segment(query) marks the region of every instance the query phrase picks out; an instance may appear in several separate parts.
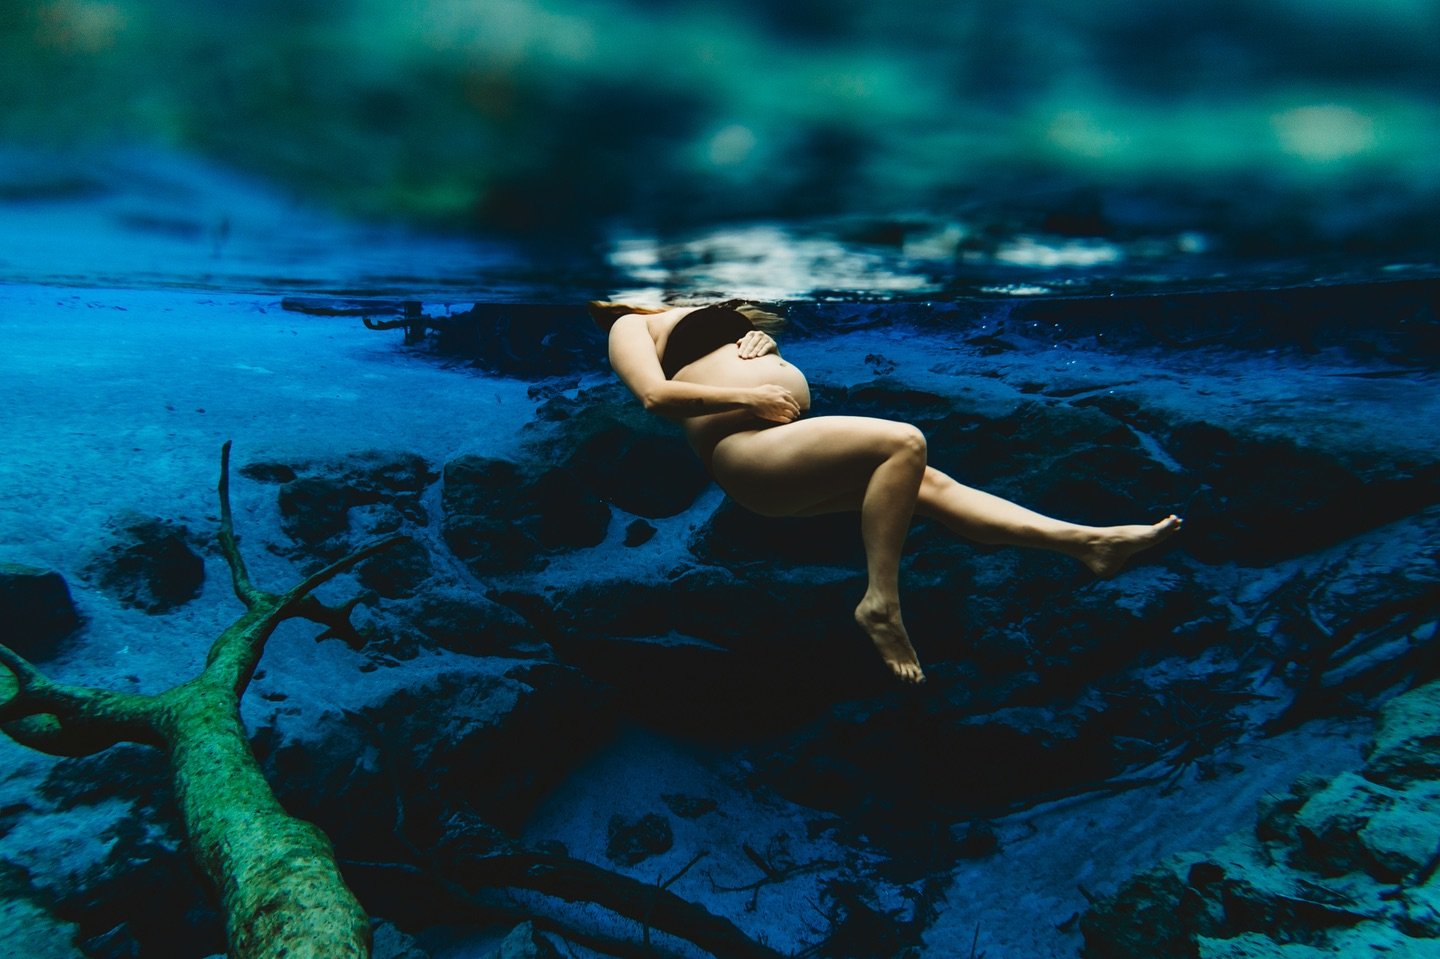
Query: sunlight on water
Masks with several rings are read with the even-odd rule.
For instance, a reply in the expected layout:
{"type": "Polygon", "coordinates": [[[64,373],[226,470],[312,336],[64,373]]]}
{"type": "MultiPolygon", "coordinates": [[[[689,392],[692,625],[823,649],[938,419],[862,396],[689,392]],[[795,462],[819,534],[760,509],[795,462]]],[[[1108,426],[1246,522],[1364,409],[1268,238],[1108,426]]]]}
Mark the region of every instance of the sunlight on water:
{"type": "MultiPolygon", "coordinates": [[[[266,183],[185,155],[138,150],[66,156],[13,149],[0,152],[0,281],[79,286],[155,287],[458,301],[574,303],[598,296],[664,301],[738,297],[774,301],[1068,295],[1238,289],[1433,277],[1440,269],[1430,250],[1412,248],[1337,255],[1293,223],[1291,236],[1251,235],[1231,219],[1207,217],[1208,194],[1052,191],[1024,204],[990,205],[959,215],[804,217],[647,231],[621,225],[582,245],[441,232],[398,223],[371,223],[341,216],[266,183]]],[[[1355,205],[1360,230],[1379,230],[1391,212],[1384,204],[1372,223],[1373,204],[1355,205]]]]}

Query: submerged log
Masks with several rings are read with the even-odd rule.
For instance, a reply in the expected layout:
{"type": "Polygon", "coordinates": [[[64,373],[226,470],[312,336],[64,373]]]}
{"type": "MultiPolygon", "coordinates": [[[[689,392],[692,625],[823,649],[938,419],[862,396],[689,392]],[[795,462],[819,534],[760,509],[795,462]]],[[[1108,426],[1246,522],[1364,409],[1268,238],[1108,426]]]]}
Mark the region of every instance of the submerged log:
{"type": "Polygon", "coordinates": [[[252,584],[234,534],[228,491],[229,442],[223,448],[219,491],[221,510],[220,544],[246,612],[216,639],[201,674],[158,695],[139,695],[54,683],[8,646],[0,644],[0,693],[10,693],[0,706],[0,729],[19,743],[58,756],[84,756],[126,741],[154,746],[166,751],[183,826],[195,861],[221,899],[231,959],[364,959],[370,955],[370,920],[341,877],[329,841],[316,826],[289,816],[276,800],[255,759],[239,715],[239,703],[271,634],[281,622],[299,616],[327,626],[320,638],[347,632],[349,608],[326,607],[310,595],[316,588],[374,554],[405,541],[395,536],[367,547],[318,572],[282,595],[266,592],[252,584]]]}
{"type": "MultiPolygon", "coordinates": [[[[348,617],[355,602],[332,608],[314,598],[313,590],[372,556],[408,540],[400,535],[381,540],[328,566],[281,595],[261,590],[252,583],[234,533],[228,486],[230,443],[221,449],[219,543],[245,612],[214,641],[200,675],[153,696],[55,683],[9,646],[0,643],[0,730],[19,743],[49,754],[70,757],[90,755],[123,741],[155,746],[167,754],[175,798],[193,858],[220,898],[231,959],[369,959],[372,935],[368,916],[343,880],[328,838],[313,824],[294,818],[282,809],[254,757],[239,712],[239,703],[278,624],[300,617],[327,627],[317,638],[358,639],[348,617]]],[[[718,956],[779,959],[779,953],[750,939],[729,921],[665,890],[569,857],[516,854],[477,859],[467,888],[521,888],[567,900],[596,903],[645,925],[682,937],[718,956]]],[[[593,936],[589,941],[617,955],[652,952],[648,947],[593,936]]],[[[566,930],[566,934],[585,940],[584,931],[566,930]]],[[[542,916],[541,925],[557,926],[542,916]]]]}

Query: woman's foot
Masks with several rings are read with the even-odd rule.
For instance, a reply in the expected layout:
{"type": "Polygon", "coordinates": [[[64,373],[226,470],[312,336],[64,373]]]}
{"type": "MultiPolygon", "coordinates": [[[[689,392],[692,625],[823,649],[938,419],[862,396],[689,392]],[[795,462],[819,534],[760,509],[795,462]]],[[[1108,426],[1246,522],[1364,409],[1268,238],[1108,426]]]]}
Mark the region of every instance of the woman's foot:
{"type": "Polygon", "coordinates": [[[924,682],[925,678],[900,617],[898,604],[873,601],[866,597],[855,610],[855,621],[869,637],[890,669],[903,683],[916,684],[924,682]]]}
{"type": "Polygon", "coordinates": [[[1117,573],[1132,556],[1167,540],[1183,528],[1183,520],[1174,513],[1153,525],[1127,525],[1099,528],[1094,533],[1076,553],[1076,557],[1098,576],[1105,577],[1117,573]]]}

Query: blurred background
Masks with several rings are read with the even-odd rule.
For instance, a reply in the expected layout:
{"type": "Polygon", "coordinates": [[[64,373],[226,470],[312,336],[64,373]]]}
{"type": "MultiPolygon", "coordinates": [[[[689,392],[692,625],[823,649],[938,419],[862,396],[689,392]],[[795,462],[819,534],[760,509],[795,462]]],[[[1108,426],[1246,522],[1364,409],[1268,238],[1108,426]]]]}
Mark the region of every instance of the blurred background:
{"type": "MultiPolygon", "coordinates": [[[[1031,236],[1158,240],[1167,253],[1222,249],[1233,256],[1350,255],[1432,260],[1440,202],[1440,5],[1432,0],[1091,0],[894,0],[708,0],[251,0],[242,4],[202,0],[0,0],[0,202],[28,202],[97,193],[183,158],[261,182],[290,202],[358,222],[568,245],[615,244],[617,236],[681,237],[721,223],[825,224],[848,242],[921,245],[911,252],[947,261],[1031,236]]],[[[1066,248],[1063,267],[1114,256],[1066,248]]]]}

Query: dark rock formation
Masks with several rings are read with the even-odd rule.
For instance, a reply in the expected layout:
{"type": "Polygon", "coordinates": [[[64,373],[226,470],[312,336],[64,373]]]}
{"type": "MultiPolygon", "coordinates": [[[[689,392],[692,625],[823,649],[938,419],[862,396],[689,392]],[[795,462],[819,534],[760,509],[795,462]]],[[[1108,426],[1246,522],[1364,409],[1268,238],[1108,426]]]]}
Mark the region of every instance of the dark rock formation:
{"type": "Polygon", "coordinates": [[[532,922],[525,922],[515,927],[502,942],[497,952],[493,954],[492,959],[560,959],[561,954],[547,938],[536,931],[532,922]]]}
{"type": "Polygon", "coordinates": [[[446,544],[478,575],[529,569],[546,551],[596,545],[604,539],[610,520],[610,508],[569,469],[542,465],[551,461],[541,460],[534,467],[480,456],[465,456],[446,464],[444,472],[444,532],[446,544]]]}
{"type": "Polygon", "coordinates": [[[656,532],[656,527],[641,519],[636,519],[627,525],[624,541],[624,545],[631,547],[640,546],[651,540],[656,532]]]}
{"type": "Polygon", "coordinates": [[[93,756],[64,760],[53,767],[31,800],[38,809],[96,822],[99,833],[93,846],[77,845],[64,867],[34,874],[28,880],[34,896],[57,918],[74,924],[75,936],[89,956],[132,955],[179,957],[208,954],[225,948],[219,916],[196,881],[181,837],[169,822],[175,804],[163,756],[154,750],[123,743],[93,756]],[[109,817],[93,808],[113,806],[118,798],[131,805],[125,813],[109,817]]]}
{"type": "Polygon", "coordinates": [[[0,563],[0,621],[6,624],[7,642],[15,651],[33,661],[45,661],[57,653],[63,640],[80,626],[80,620],[64,577],[57,572],[13,563],[0,563]]]}
{"type": "Polygon", "coordinates": [[[34,887],[26,870],[6,860],[0,860],[0,945],[7,955],[22,956],[26,959],[88,959],[72,943],[78,931],[76,927],[55,917],[47,907],[45,894],[34,887]]]}
{"type": "Polygon", "coordinates": [[[1302,447],[1290,440],[1242,437],[1206,422],[1177,425],[1168,435],[1167,449],[1191,474],[1198,493],[1187,508],[1186,549],[1199,560],[1212,563],[1232,561],[1251,566],[1266,565],[1339,543],[1357,534],[1387,524],[1440,501],[1440,470],[1433,466],[1416,469],[1393,469],[1372,477],[1363,477],[1330,452],[1302,447]]]}
{"type": "Polygon", "coordinates": [[[623,425],[615,424],[592,433],[571,454],[571,466],[605,499],[627,512],[651,518],[672,516],[686,509],[710,482],[688,445],[673,435],[637,434],[623,425]]]}
{"type": "Polygon", "coordinates": [[[471,592],[449,593],[431,589],[406,612],[404,623],[423,637],[426,649],[438,647],[473,656],[518,656],[534,658],[548,656],[548,649],[519,615],[509,608],[471,592]]]}
{"type": "Polygon", "coordinates": [[[618,814],[613,815],[609,822],[606,855],[613,862],[629,866],[635,865],[651,857],[668,851],[674,845],[673,833],[668,819],[656,813],[648,813],[633,820],[618,814]]]}
{"type": "Polygon", "coordinates": [[[168,612],[198,596],[204,579],[204,562],[191,548],[192,537],[184,526],[160,519],[127,512],[111,521],[111,542],[87,565],[87,573],[103,589],[112,594],[123,604],[153,614],[168,612]]]}
{"type": "Polygon", "coordinates": [[[468,310],[428,320],[428,324],[439,332],[437,346],[441,351],[467,356],[479,369],[522,378],[556,377],[599,368],[605,354],[606,343],[604,334],[582,311],[573,307],[500,304],[478,304],[468,310]]]}
{"type": "Polygon", "coordinates": [[[433,565],[429,551],[421,542],[410,541],[375,558],[363,565],[357,573],[363,586],[386,598],[406,598],[415,594],[432,577],[433,565]]]}
{"type": "Polygon", "coordinates": [[[713,799],[706,797],[700,797],[676,793],[662,794],[662,799],[670,810],[676,815],[686,819],[696,819],[714,811],[718,808],[718,803],[713,799]]]}
{"type": "Polygon", "coordinates": [[[794,566],[800,564],[841,566],[853,569],[865,561],[856,514],[838,514],[806,518],[773,518],[760,516],[726,499],[697,533],[689,546],[697,558],[707,562],[731,567],[758,563],[794,566]]]}
{"type": "Polygon", "coordinates": [[[1263,801],[1254,835],[1237,835],[1211,853],[1185,853],[1135,878],[1113,896],[1099,902],[1081,919],[1088,959],[1129,959],[1134,956],[1279,957],[1293,954],[1344,956],[1366,954],[1429,955],[1440,951],[1440,876],[1440,821],[1434,816],[1440,797],[1440,685],[1432,682],[1386,704],[1365,767],[1325,781],[1309,777],[1296,781],[1288,795],[1263,801]]]}
{"type": "MultiPolygon", "coordinates": [[[[536,799],[605,736],[610,723],[603,693],[574,669],[546,664],[477,658],[440,671],[395,672],[395,685],[381,701],[342,712],[302,713],[283,705],[265,710],[255,748],[279,795],[296,814],[321,824],[344,855],[360,859],[410,859],[407,843],[427,850],[446,846],[444,822],[455,818],[447,809],[464,808],[490,828],[513,829],[522,822],[536,799]]],[[[385,894],[404,902],[406,889],[391,887],[385,894]]]]}
{"type": "Polygon", "coordinates": [[[399,929],[392,923],[381,920],[372,923],[372,946],[371,959],[430,959],[429,954],[419,947],[415,939],[399,929]]]}
{"type": "Polygon", "coordinates": [[[632,514],[649,518],[672,517],[689,507],[710,481],[693,453],[674,428],[659,418],[645,413],[630,392],[617,383],[580,392],[573,400],[560,395],[549,400],[539,411],[538,420],[529,427],[528,454],[542,462],[564,463],[603,499],[632,514]]]}
{"type": "MultiPolygon", "coordinates": [[[[408,526],[425,527],[429,519],[419,497],[435,478],[426,462],[415,454],[368,451],[334,461],[307,461],[292,463],[261,461],[249,464],[239,472],[250,478],[280,483],[279,502],[283,529],[307,552],[328,559],[347,551],[352,531],[362,538],[396,532],[408,526]]],[[[409,558],[391,559],[390,563],[414,567],[418,561],[412,553],[409,558]]],[[[389,587],[406,591],[408,579],[403,573],[389,587]]]]}

